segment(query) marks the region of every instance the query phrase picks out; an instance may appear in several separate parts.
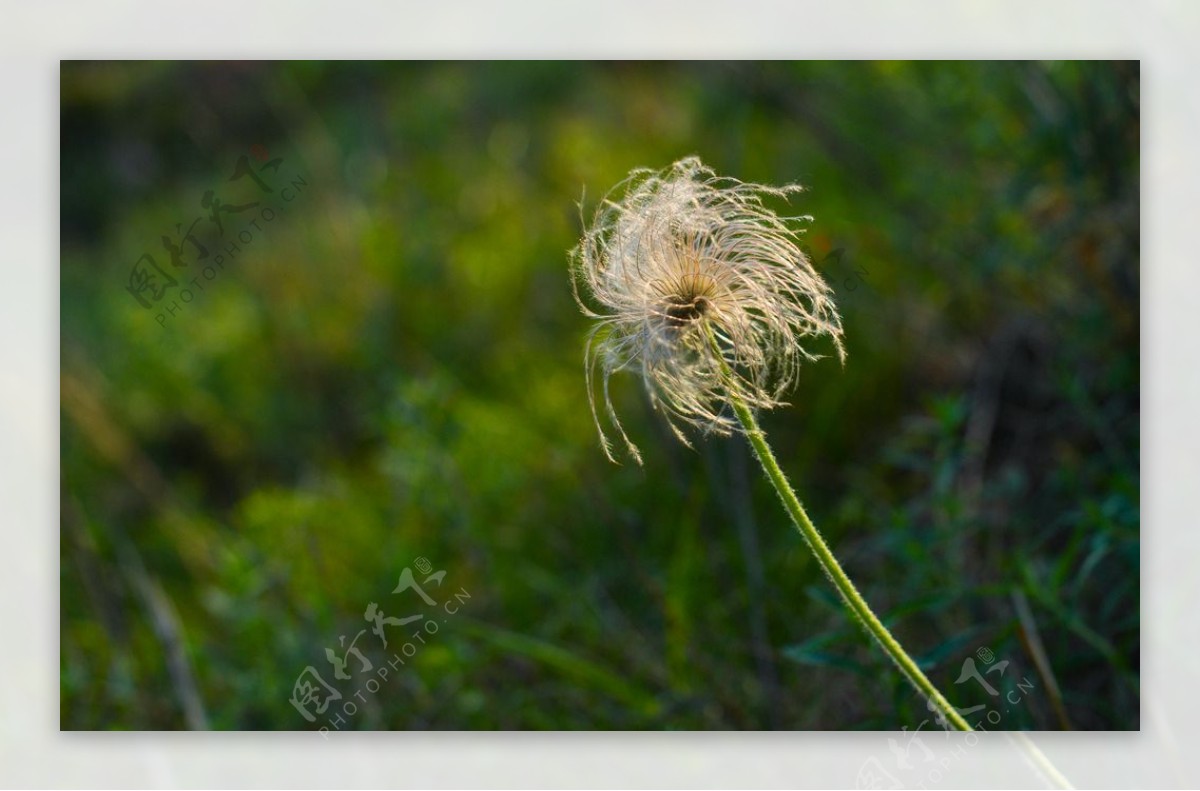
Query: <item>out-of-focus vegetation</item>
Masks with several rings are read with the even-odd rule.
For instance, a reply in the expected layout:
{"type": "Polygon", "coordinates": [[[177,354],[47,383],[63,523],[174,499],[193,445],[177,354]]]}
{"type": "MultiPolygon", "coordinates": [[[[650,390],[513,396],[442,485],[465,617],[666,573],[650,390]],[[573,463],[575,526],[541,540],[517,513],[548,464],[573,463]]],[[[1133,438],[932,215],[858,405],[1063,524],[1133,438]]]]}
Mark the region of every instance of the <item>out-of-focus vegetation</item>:
{"type": "Polygon", "coordinates": [[[587,324],[572,301],[564,254],[580,235],[579,212],[635,166],[662,167],[689,153],[740,179],[810,187],[786,209],[814,216],[806,241],[839,296],[850,359],[808,365],[789,408],[763,416],[774,446],[812,514],[873,606],[958,707],[1003,713],[1000,728],[1136,729],[1139,725],[1139,73],[1134,63],[247,64],[64,63],[61,84],[61,726],[68,729],[317,729],[341,712],[343,729],[701,729],[914,728],[931,714],[880,653],[849,622],[740,440],[708,439],[690,451],[671,439],[632,376],[617,379],[615,395],[647,466],[611,466],[600,451],[585,398],[581,343],[587,324]],[[289,701],[308,665],[343,696],[310,724],[289,701]],[[129,289],[132,268],[144,252],[179,282],[143,309],[129,289]],[[363,615],[371,602],[390,619],[422,614],[426,621],[384,626],[387,651],[363,615]],[[364,631],[345,669],[340,681],[325,653],[364,631]],[[438,609],[395,587],[407,567],[438,609]],[[963,671],[969,658],[994,691],[1021,699],[1010,707],[963,671]],[[231,178],[241,156],[265,185],[231,178]],[[173,267],[162,236],[179,241],[185,266],[173,267]],[[213,197],[222,200],[223,238],[208,219],[213,197]]]}

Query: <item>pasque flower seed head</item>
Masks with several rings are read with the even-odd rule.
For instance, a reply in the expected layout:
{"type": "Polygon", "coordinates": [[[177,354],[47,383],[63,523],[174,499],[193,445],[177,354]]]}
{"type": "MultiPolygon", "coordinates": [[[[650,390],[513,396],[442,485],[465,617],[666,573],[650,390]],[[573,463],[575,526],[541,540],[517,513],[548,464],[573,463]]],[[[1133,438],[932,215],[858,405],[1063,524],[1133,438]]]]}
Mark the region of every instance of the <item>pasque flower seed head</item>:
{"type": "Polygon", "coordinates": [[[601,390],[605,414],[637,462],[641,455],[622,427],[609,394],[610,375],[621,370],[640,371],[653,406],[664,414],[677,437],[689,443],[680,426],[691,425],[705,432],[728,433],[739,429],[728,408],[731,394],[754,408],[774,408],[795,380],[801,361],[818,358],[803,342],[817,336],[829,336],[839,356],[844,359],[841,322],[829,288],[796,243],[799,232],[795,224],[809,217],[779,217],[763,204],[763,197],[785,197],[802,189],[795,185],[771,187],[720,177],[692,156],[662,171],[638,169],[604,198],[571,257],[572,280],[581,310],[597,320],[587,339],[585,358],[589,399],[605,453],[613,460],[612,448],[599,418],[596,388],[601,390]]]}

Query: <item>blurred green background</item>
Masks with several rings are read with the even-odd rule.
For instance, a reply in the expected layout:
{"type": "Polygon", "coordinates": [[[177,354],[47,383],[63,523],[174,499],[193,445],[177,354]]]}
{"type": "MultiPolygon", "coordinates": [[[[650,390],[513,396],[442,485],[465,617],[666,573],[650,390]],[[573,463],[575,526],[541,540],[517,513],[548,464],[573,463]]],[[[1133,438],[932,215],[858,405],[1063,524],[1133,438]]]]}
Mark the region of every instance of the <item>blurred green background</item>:
{"type": "Polygon", "coordinates": [[[572,301],[565,256],[581,234],[579,212],[636,166],[661,167],[694,153],[724,176],[810,188],[781,209],[813,216],[805,242],[838,295],[850,358],[807,365],[789,407],[763,416],[775,449],[815,520],[871,603],[954,703],[990,729],[1139,728],[1139,71],[1137,63],[62,63],[61,82],[61,726],[65,729],[874,729],[937,727],[920,699],[848,619],[739,439],[700,440],[693,452],[673,440],[632,376],[617,377],[614,397],[647,466],[605,461],[589,415],[581,363],[587,323],[572,301]],[[129,290],[143,253],[157,263],[161,301],[129,290]],[[374,602],[389,620],[387,650],[363,615],[374,602]],[[334,692],[342,697],[308,722],[291,700],[311,711],[334,692]],[[407,567],[431,605],[415,589],[392,593],[407,567]],[[325,649],[340,658],[355,643],[339,680],[325,649]],[[320,695],[305,700],[302,673],[320,695]],[[175,266],[162,237],[182,251],[175,266]]]}

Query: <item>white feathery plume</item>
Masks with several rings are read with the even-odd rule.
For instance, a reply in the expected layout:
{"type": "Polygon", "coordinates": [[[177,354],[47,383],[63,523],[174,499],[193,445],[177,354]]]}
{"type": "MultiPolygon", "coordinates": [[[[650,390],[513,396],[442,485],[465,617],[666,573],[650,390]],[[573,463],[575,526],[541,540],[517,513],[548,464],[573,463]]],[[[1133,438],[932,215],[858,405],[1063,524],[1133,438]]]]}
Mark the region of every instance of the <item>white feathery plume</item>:
{"type": "Polygon", "coordinates": [[[637,169],[603,199],[577,247],[571,253],[572,281],[577,302],[585,314],[597,319],[585,346],[585,366],[590,405],[605,453],[615,461],[596,406],[596,387],[599,382],[607,417],[622,438],[631,456],[641,464],[640,452],[622,428],[609,393],[609,380],[616,371],[639,369],[654,408],[664,413],[675,435],[688,445],[681,423],[724,435],[741,428],[729,411],[729,395],[736,395],[752,408],[770,409],[785,403],[779,399],[795,381],[801,361],[819,358],[801,344],[805,338],[827,335],[844,361],[841,322],[829,288],[797,245],[800,232],[791,226],[812,217],[780,217],[763,205],[763,196],[784,197],[803,189],[796,185],[770,187],[717,176],[696,157],[688,157],[661,171],[637,169]]]}

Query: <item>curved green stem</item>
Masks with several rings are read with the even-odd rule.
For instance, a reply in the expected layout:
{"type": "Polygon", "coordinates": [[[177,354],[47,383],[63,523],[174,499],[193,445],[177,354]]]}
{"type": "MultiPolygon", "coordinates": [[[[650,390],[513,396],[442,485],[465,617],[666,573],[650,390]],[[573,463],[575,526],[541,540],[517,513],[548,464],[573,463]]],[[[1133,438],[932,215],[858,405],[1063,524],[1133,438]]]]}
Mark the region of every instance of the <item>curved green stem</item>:
{"type": "MultiPolygon", "coordinates": [[[[754,415],[734,387],[729,387],[729,399],[751,445],[768,478],[776,490],[790,516],[825,572],[840,594],[845,604],[894,662],[909,681],[941,711],[949,722],[962,731],[974,730],[937,689],[874,613],[848,576],[810,519],[779,465],[754,415]]],[[[729,382],[736,381],[720,350],[715,337],[709,328],[709,336],[725,376],[729,382]]]]}

